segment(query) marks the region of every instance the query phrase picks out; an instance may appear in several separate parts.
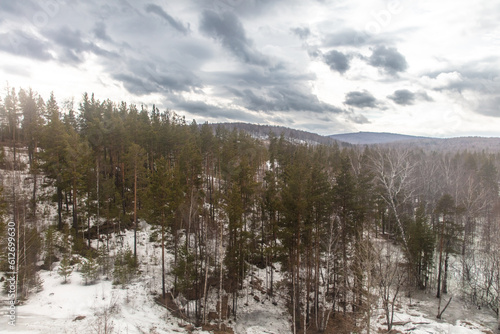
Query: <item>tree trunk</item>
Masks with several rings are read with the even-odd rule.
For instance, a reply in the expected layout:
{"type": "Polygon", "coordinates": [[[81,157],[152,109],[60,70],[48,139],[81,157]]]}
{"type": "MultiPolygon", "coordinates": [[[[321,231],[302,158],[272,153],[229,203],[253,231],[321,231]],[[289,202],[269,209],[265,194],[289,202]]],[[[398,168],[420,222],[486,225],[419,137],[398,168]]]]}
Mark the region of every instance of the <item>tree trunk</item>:
{"type": "Polygon", "coordinates": [[[62,218],[62,190],[60,186],[58,184],[57,188],[57,192],[58,210],[58,230],[60,230],[61,231],[63,227],[62,218]]]}
{"type": "Polygon", "coordinates": [[[96,164],[96,178],[97,198],[97,215],[96,219],[97,233],[97,248],[99,248],[100,234],[100,211],[99,213],[100,205],[100,191],[99,178],[100,174],[99,167],[99,161],[97,157],[96,164]]]}
{"type": "MultiPolygon", "coordinates": [[[[440,241],[439,260],[438,266],[437,291],[436,297],[441,299],[441,285],[442,265],[442,261],[444,237],[443,235],[444,233],[444,222],[443,220],[441,231],[440,241]]],[[[438,312],[439,314],[440,308],[439,310],[440,306],[439,304],[438,312]]]]}
{"type": "MultiPolygon", "coordinates": [[[[497,254],[497,260],[496,258],[497,266],[497,278],[496,282],[497,286],[497,308],[498,328],[500,331],[500,260],[497,254]]],[[[497,250],[498,248],[499,247],[497,243],[497,250]]]]}
{"type": "Polygon", "coordinates": [[[207,302],[207,290],[208,276],[209,262],[208,251],[206,257],[205,265],[204,292],[203,291],[204,296],[203,315],[203,323],[206,324],[206,320],[207,302]]]}
{"type": "Polygon", "coordinates": [[[137,168],[135,165],[134,170],[134,259],[137,264],[137,168]]]}
{"type": "Polygon", "coordinates": [[[76,177],[74,177],[73,180],[73,193],[72,200],[73,222],[73,226],[76,238],[78,230],[77,211],[77,196],[76,181],[76,177]]]}
{"type": "Polygon", "coordinates": [[[219,223],[220,228],[220,232],[219,249],[218,248],[220,265],[219,282],[219,312],[218,327],[219,331],[221,330],[222,320],[222,304],[223,272],[223,249],[222,245],[223,241],[223,223],[221,220],[219,223]]]}
{"type": "Polygon", "coordinates": [[[126,214],[126,209],[125,190],[125,164],[123,163],[121,164],[122,174],[122,192],[121,190],[122,198],[122,213],[124,217],[126,214]]]}
{"type": "Polygon", "coordinates": [[[442,292],[443,294],[447,294],[447,285],[448,267],[449,253],[447,252],[445,252],[445,257],[444,272],[442,284],[442,292]]]}
{"type": "MultiPolygon", "coordinates": [[[[37,185],[38,168],[35,156],[33,155],[32,159],[32,163],[31,165],[33,173],[33,183],[32,202],[32,206],[33,216],[36,220],[37,199],[36,195],[37,185]]],[[[35,142],[34,152],[38,151],[37,150],[37,143],[35,142]]]]}
{"type": "Polygon", "coordinates": [[[297,305],[296,298],[296,284],[295,279],[296,281],[295,274],[292,268],[292,301],[293,315],[292,319],[293,329],[293,334],[297,334],[296,317],[296,303],[297,305]]]}
{"type": "Polygon", "coordinates": [[[162,242],[162,251],[161,249],[162,255],[162,294],[163,300],[165,303],[165,224],[164,219],[162,214],[162,217],[162,242]]]}

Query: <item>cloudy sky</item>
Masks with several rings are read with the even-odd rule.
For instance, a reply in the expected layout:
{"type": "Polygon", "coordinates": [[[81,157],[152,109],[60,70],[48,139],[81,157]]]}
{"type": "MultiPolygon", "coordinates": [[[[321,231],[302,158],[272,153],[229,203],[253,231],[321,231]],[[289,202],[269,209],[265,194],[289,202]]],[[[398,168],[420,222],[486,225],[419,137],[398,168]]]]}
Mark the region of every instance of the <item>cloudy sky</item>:
{"type": "Polygon", "coordinates": [[[95,93],[96,98],[167,108],[198,122],[236,121],[287,126],[323,134],[363,131],[391,132],[442,137],[467,135],[500,136],[500,1],[426,0],[413,1],[401,0],[189,0],[176,1],[155,0],[0,0],[0,77],[5,87],[32,88],[47,99],[52,90],[60,103],[73,98],[76,109],[84,92],[95,93]]]}

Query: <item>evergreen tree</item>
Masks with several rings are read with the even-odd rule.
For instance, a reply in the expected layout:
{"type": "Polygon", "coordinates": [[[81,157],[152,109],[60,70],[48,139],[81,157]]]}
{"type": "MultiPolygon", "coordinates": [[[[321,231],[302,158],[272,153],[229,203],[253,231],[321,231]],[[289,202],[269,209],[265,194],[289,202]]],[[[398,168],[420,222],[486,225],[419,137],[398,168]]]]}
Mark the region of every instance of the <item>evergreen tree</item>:
{"type": "Polygon", "coordinates": [[[56,229],[52,226],[49,226],[46,231],[45,234],[45,247],[45,251],[44,266],[49,270],[53,269],[52,268],[52,263],[58,260],[56,258],[57,235],[56,229]]]}
{"type": "Polygon", "coordinates": [[[128,245],[124,249],[119,249],[115,257],[114,263],[113,280],[113,284],[120,284],[123,286],[127,285],[134,276],[137,270],[138,265],[132,252],[128,245]]]}
{"type": "Polygon", "coordinates": [[[93,255],[92,256],[92,251],[88,251],[87,256],[87,257],[83,259],[83,263],[81,265],[81,273],[83,278],[85,282],[85,285],[92,284],[98,279],[98,271],[99,267],[97,262],[93,255]]]}
{"type": "Polygon", "coordinates": [[[75,239],[78,235],[78,199],[85,191],[84,178],[88,173],[90,169],[89,163],[91,160],[91,155],[90,150],[86,142],[81,139],[77,132],[70,128],[67,137],[66,146],[64,149],[64,154],[67,168],[65,168],[63,176],[66,181],[67,179],[68,186],[71,190],[72,208],[72,227],[74,231],[75,239]]]}
{"type": "Polygon", "coordinates": [[[66,284],[69,277],[72,273],[73,269],[70,262],[70,257],[68,253],[65,253],[60,263],[59,267],[57,271],[60,276],[64,279],[63,284],[66,284]]]}
{"type": "Polygon", "coordinates": [[[129,147],[126,159],[127,163],[127,167],[131,181],[132,185],[133,193],[133,215],[134,237],[134,258],[137,259],[137,240],[138,218],[138,211],[141,207],[137,204],[140,198],[141,187],[144,183],[146,172],[144,167],[144,163],[146,158],[146,153],[143,148],[138,145],[134,143],[129,147]]]}
{"type": "Polygon", "coordinates": [[[66,153],[68,136],[63,123],[60,118],[59,109],[53,93],[52,92],[47,104],[48,123],[45,127],[42,136],[42,143],[43,153],[41,154],[42,164],[42,168],[46,175],[52,180],[52,184],[56,187],[56,195],[58,218],[58,229],[62,231],[63,225],[62,217],[63,203],[63,191],[67,185],[64,175],[67,166],[66,153]]]}
{"type": "Polygon", "coordinates": [[[428,224],[427,217],[425,213],[425,205],[420,205],[417,210],[415,216],[415,220],[411,222],[408,232],[409,238],[409,247],[412,260],[413,258],[417,280],[417,285],[422,289],[426,289],[430,273],[432,269],[435,239],[435,235],[432,229],[432,226],[428,224]]]}
{"type": "Polygon", "coordinates": [[[174,169],[166,159],[162,157],[155,162],[156,169],[152,173],[149,181],[148,196],[149,198],[147,203],[149,213],[148,217],[151,222],[160,225],[161,230],[162,264],[162,295],[165,299],[165,244],[167,223],[173,233],[178,233],[174,229],[173,224],[175,213],[180,203],[182,196],[180,190],[178,173],[175,173],[174,169]]]}

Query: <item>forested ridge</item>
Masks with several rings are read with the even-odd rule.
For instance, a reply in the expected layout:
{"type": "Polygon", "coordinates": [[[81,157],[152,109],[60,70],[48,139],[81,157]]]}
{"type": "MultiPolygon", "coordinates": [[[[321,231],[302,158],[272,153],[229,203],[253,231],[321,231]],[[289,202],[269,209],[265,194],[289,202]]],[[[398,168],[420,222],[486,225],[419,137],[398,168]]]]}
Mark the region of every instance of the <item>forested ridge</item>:
{"type": "MultiPolygon", "coordinates": [[[[110,277],[117,285],[124,285],[143,274],[137,258],[137,239],[131,248],[109,249],[109,239],[123,234],[124,230],[139,231],[142,222],[153,225],[156,232],[147,241],[172,254],[173,262],[162,259],[163,283],[157,299],[166,303],[169,295],[192,301],[192,307],[182,310],[183,316],[197,324],[208,322],[207,294],[209,290],[217,291],[216,323],[238,313],[238,297],[259,289],[272,300],[279,294],[286,299],[294,333],[331,330],[333,325],[347,332],[369,328],[373,309],[382,306],[390,331],[397,296],[423,291],[434,294],[441,301],[435,315],[440,318],[448,301],[452,273],[456,293],[472,306],[489,308],[498,314],[500,298],[500,214],[498,181],[499,155],[476,151],[436,152],[408,145],[395,147],[320,145],[303,144],[271,133],[264,141],[245,132],[188,121],[169,110],[96,99],[93,94],[84,94],[78,105],[58,103],[53,93],[46,101],[31,89],[9,89],[0,104],[2,155],[2,221],[0,227],[1,249],[8,249],[8,223],[15,225],[17,296],[22,300],[44,287],[36,272],[59,262],[59,274],[66,280],[79,258],[79,270],[88,284],[110,277]],[[254,268],[267,269],[266,282],[255,282],[252,275],[254,268]],[[41,210],[43,202],[54,203],[54,214],[41,210]],[[14,178],[21,173],[27,174],[20,184],[14,178]],[[173,278],[173,285],[166,285],[165,275],[173,278]]],[[[10,260],[4,250],[0,254],[0,271],[9,272],[10,260]]]]}

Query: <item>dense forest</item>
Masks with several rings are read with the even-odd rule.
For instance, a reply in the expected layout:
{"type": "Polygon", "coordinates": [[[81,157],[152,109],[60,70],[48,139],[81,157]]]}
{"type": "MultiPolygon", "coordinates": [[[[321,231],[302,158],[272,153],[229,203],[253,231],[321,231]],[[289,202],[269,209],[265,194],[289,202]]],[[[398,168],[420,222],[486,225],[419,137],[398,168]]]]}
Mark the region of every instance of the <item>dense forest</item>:
{"type": "Polygon", "coordinates": [[[16,291],[19,300],[26,299],[42,287],[37,272],[59,261],[61,276],[68,275],[75,253],[82,257],[81,270],[89,284],[103,277],[111,277],[118,284],[125,285],[141,274],[137,260],[137,239],[132,247],[111,251],[108,240],[126,230],[139,231],[142,221],[153,225],[156,232],[148,241],[162,248],[162,291],[157,291],[161,300],[180,296],[192,302],[185,315],[195,323],[207,322],[207,290],[215,289],[218,295],[216,322],[228,317],[225,304],[233,316],[238,312],[238,296],[251,293],[246,282],[252,281],[253,268],[267,268],[266,281],[251,286],[261,289],[271,298],[284,291],[292,321],[292,333],[325,331],[331,319],[341,319],[353,329],[369,328],[372,308],[379,304],[385,311],[387,327],[391,329],[396,297],[426,290],[439,298],[438,319],[446,309],[452,271],[460,296],[470,304],[499,312],[500,272],[500,216],[498,177],[500,156],[482,151],[438,152],[402,145],[396,147],[358,146],[340,147],[336,144],[307,144],[270,133],[266,139],[256,138],[244,131],[206,124],[189,123],[173,111],[96,99],[93,94],[85,94],[76,107],[71,103],[59,104],[53,94],[46,100],[30,89],[9,89],[0,104],[3,177],[0,270],[7,272],[13,263],[4,251],[12,240],[8,238],[7,228],[15,225],[16,270],[17,274],[16,291]],[[48,215],[40,209],[43,201],[54,203],[54,215],[48,215]],[[30,175],[20,185],[14,178],[24,170],[30,175]],[[174,261],[164,261],[166,251],[174,255],[174,261]],[[173,286],[166,284],[165,275],[173,277],[173,286]]]}

